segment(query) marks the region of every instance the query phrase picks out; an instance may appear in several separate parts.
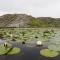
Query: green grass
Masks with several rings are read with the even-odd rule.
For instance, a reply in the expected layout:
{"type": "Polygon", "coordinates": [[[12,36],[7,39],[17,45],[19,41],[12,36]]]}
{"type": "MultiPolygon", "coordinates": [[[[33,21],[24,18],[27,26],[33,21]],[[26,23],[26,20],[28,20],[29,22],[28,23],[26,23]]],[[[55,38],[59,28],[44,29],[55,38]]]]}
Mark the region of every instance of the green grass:
{"type": "Polygon", "coordinates": [[[55,51],[52,51],[48,49],[42,49],[40,52],[41,55],[47,57],[54,57],[58,56],[59,53],[55,51]]]}

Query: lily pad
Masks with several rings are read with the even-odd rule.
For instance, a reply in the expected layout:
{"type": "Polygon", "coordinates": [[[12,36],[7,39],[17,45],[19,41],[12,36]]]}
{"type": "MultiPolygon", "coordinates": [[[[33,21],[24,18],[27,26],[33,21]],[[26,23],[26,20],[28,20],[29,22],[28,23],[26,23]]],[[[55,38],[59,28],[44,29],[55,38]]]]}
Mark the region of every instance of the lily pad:
{"type": "Polygon", "coordinates": [[[50,50],[56,51],[60,51],[60,45],[49,45],[48,48],[50,50]]]}
{"type": "Polygon", "coordinates": [[[10,48],[7,48],[7,49],[3,46],[5,45],[0,45],[0,55],[4,54],[8,51],[9,51],[10,48]]]}
{"type": "Polygon", "coordinates": [[[40,52],[41,55],[47,57],[54,57],[58,56],[59,53],[55,51],[52,51],[48,49],[42,49],[40,52]]]}
{"type": "Polygon", "coordinates": [[[20,48],[17,48],[15,47],[11,49],[11,47],[5,48],[4,45],[0,45],[0,55],[7,54],[8,55],[8,54],[16,54],[20,52],[20,48]],[[11,49],[11,50],[10,49],[11,49]]]}
{"type": "Polygon", "coordinates": [[[20,48],[14,48],[7,54],[16,54],[20,52],[20,48]]]}

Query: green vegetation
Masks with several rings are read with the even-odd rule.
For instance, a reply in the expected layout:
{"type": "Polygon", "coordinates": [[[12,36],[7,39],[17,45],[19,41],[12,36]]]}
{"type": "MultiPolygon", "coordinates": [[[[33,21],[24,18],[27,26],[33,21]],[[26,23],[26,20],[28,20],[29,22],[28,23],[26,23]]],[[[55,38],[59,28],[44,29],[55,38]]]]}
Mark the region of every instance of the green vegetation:
{"type": "Polygon", "coordinates": [[[5,48],[4,45],[0,45],[0,55],[7,54],[5,55],[12,54],[16,54],[20,52],[20,48],[16,48],[16,47],[13,48],[9,47],[5,48]]]}
{"type": "Polygon", "coordinates": [[[6,53],[8,51],[9,51],[10,48],[5,49],[4,45],[0,45],[0,55],[2,55],[6,53]]]}
{"type": "Polygon", "coordinates": [[[40,52],[41,55],[47,57],[54,57],[58,56],[59,53],[58,52],[47,49],[42,49],[40,52]]]}
{"type": "Polygon", "coordinates": [[[1,28],[0,31],[2,35],[1,36],[3,37],[3,39],[5,39],[5,40],[9,40],[9,41],[12,40],[13,41],[14,38],[16,42],[22,42],[22,41],[31,41],[33,39],[33,42],[35,40],[38,41],[39,39],[40,41],[48,41],[49,39],[48,37],[50,37],[50,38],[52,37],[52,34],[54,34],[54,33],[52,33],[51,31],[49,31],[50,33],[47,34],[46,37],[43,34],[45,30],[44,29],[42,30],[40,28],[13,28],[13,29],[12,28],[1,28]],[[37,36],[38,38],[36,38],[37,36]],[[50,35],[49,34],[50,34],[50,35]],[[49,36],[48,35],[49,35],[49,36]]]}
{"type": "Polygon", "coordinates": [[[49,31],[47,30],[43,32],[43,37],[50,38],[55,36],[54,30],[49,31]]]}
{"type": "Polygon", "coordinates": [[[29,27],[36,27],[39,26],[37,27],[41,26],[40,21],[34,18],[33,17],[29,23],[28,22],[29,27]]]}

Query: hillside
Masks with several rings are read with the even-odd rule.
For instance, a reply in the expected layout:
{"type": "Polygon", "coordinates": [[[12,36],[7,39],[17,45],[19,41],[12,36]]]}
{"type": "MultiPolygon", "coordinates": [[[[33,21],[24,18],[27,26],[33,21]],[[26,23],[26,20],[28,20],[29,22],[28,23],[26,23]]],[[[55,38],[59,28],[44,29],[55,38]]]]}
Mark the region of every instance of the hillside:
{"type": "Polygon", "coordinates": [[[56,18],[46,17],[40,17],[36,18],[25,14],[5,14],[7,15],[0,16],[0,27],[60,27],[60,18],[56,18]]]}
{"type": "Polygon", "coordinates": [[[7,14],[0,17],[0,27],[27,27],[27,22],[28,24],[30,20],[32,20],[30,19],[34,17],[23,14],[7,14]]]}

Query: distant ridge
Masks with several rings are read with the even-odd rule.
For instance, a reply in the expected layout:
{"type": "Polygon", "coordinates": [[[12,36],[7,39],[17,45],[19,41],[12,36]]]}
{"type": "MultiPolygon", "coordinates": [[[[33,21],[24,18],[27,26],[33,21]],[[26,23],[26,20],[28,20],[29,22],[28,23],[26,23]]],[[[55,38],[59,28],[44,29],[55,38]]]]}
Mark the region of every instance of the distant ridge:
{"type": "Polygon", "coordinates": [[[0,16],[0,27],[60,27],[60,18],[56,18],[46,17],[38,17],[36,18],[29,15],[23,14],[6,14],[2,16],[0,16]]]}

